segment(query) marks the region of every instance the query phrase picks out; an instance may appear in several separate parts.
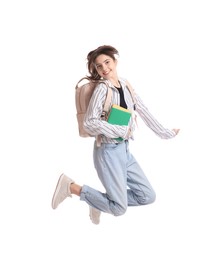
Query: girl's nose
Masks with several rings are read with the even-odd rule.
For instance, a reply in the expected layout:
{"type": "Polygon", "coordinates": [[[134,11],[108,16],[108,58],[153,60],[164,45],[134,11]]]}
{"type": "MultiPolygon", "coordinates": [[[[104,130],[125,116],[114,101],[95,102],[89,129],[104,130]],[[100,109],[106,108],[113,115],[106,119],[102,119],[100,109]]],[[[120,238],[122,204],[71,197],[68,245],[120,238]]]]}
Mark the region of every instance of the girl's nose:
{"type": "Polygon", "coordinates": [[[104,71],[108,68],[107,67],[104,63],[102,66],[102,70],[104,71]]]}

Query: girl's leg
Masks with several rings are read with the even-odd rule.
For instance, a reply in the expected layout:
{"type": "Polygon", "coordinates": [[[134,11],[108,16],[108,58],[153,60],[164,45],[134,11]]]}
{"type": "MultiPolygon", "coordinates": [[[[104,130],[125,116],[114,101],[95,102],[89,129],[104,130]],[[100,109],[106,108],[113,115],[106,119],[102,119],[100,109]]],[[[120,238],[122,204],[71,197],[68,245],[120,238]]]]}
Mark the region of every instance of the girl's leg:
{"type": "Polygon", "coordinates": [[[156,195],[150,183],[144,173],[142,169],[134,157],[129,151],[129,147],[128,146],[127,153],[128,162],[127,167],[127,184],[129,188],[127,192],[128,194],[128,204],[129,206],[133,206],[146,205],[154,202],[156,197],[156,195]]]}
{"type": "Polygon", "coordinates": [[[104,212],[112,214],[116,216],[124,214],[126,210],[128,205],[127,192],[127,174],[126,167],[127,163],[126,142],[118,144],[101,144],[101,147],[94,146],[94,164],[98,174],[98,176],[104,187],[105,187],[106,193],[103,193],[92,188],[86,185],[82,187],[80,198],[85,201],[91,206],[96,208],[104,212]]]}

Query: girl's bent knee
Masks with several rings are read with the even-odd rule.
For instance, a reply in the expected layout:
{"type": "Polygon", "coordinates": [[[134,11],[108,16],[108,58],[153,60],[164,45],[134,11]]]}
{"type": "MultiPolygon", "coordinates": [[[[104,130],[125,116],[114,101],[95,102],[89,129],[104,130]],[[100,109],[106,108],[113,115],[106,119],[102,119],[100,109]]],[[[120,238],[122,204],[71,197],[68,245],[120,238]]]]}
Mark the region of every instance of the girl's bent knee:
{"type": "Polygon", "coordinates": [[[156,198],[156,193],[153,191],[154,192],[150,193],[144,197],[139,199],[139,204],[142,205],[147,205],[155,202],[156,198]]]}
{"type": "Polygon", "coordinates": [[[149,204],[154,203],[156,199],[156,194],[154,191],[149,198],[149,204]]]}
{"type": "Polygon", "coordinates": [[[147,198],[147,204],[150,204],[155,202],[156,198],[156,194],[153,190],[152,193],[151,192],[147,198]]]}
{"type": "Polygon", "coordinates": [[[127,208],[117,208],[119,209],[115,208],[117,209],[113,209],[113,211],[112,211],[114,216],[120,216],[125,214],[127,210],[127,208]]]}

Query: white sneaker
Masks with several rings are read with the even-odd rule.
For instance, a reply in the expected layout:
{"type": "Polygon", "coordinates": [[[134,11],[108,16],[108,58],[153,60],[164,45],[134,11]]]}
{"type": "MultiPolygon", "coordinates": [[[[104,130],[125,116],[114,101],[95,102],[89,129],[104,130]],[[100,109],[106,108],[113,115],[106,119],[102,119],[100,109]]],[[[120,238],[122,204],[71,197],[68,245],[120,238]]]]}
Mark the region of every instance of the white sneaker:
{"type": "Polygon", "coordinates": [[[97,224],[101,223],[100,222],[100,219],[101,211],[93,207],[89,206],[89,215],[92,222],[92,223],[97,224]]]}
{"type": "Polygon", "coordinates": [[[57,208],[60,203],[68,197],[72,197],[70,190],[70,184],[73,183],[74,183],[74,181],[65,175],[63,173],[59,178],[58,182],[57,183],[56,188],[53,195],[52,202],[52,208],[55,209],[57,208]]]}

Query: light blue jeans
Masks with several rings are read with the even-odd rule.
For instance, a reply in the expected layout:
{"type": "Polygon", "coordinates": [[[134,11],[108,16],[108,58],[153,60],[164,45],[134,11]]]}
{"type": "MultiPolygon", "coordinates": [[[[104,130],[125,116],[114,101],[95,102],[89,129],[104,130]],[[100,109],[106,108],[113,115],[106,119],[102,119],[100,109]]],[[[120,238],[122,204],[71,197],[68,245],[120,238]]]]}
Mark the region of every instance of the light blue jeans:
{"type": "Polygon", "coordinates": [[[155,193],[152,187],[138,163],[129,150],[129,141],[125,141],[118,144],[108,144],[102,143],[100,147],[97,147],[95,142],[93,154],[94,163],[98,176],[104,187],[106,192],[104,193],[85,185],[82,187],[80,199],[87,202],[91,206],[96,208],[104,212],[117,216],[124,214],[126,211],[128,206],[137,206],[150,204],[155,201],[155,193]]]}

